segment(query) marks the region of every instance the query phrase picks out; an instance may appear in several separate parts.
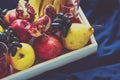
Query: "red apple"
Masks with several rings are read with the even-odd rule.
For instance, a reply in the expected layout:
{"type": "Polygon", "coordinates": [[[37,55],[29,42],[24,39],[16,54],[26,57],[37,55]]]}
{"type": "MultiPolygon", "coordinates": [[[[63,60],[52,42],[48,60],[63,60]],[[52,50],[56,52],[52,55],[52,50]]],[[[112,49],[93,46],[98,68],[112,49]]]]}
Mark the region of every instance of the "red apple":
{"type": "Polygon", "coordinates": [[[33,46],[37,55],[42,59],[45,59],[46,60],[54,58],[58,56],[62,53],[63,50],[61,42],[54,36],[48,35],[47,36],[43,36],[36,38],[33,44],[33,46]]]}
{"type": "Polygon", "coordinates": [[[31,23],[26,20],[21,19],[18,19],[14,20],[11,24],[11,26],[13,30],[20,40],[22,42],[28,42],[31,38],[32,37],[29,33],[28,31],[31,27],[31,23]]]}

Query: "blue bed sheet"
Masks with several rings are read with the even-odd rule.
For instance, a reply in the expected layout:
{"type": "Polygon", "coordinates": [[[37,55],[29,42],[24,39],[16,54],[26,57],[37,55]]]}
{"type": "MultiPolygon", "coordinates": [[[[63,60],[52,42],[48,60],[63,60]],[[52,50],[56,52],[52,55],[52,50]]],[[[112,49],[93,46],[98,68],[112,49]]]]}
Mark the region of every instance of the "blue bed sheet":
{"type": "MultiPolygon", "coordinates": [[[[95,30],[94,34],[98,44],[98,49],[96,53],[85,58],[69,64],[51,71],[46,72],[31,79],[29,80],[120,80],[120,41],[120,0],[81,0],[80,3],[80,5],[84,12],[90,23],[94,28],[95,30]]],[[[0,7],[3,8],[7,8],[11,9],[15,7],[17,3],[18,0],[1,0],[0,3],[0,7]],[[8,3],[9,1],[9,5],[8,3]],[[3,5],[4,4],[6,5],[3,5]]]]}

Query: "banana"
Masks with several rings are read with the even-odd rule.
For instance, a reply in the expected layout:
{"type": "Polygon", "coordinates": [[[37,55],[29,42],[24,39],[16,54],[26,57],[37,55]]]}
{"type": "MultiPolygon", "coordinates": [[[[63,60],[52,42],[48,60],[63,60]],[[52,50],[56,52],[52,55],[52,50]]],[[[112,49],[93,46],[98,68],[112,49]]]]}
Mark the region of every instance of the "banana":
{"type": "Polygon", "coordinates": [[[57,13],[59,13],[60,9],[61,0],[54,0],[53,5],[55,8],[57,13]]]}
{"type": "Polygon", "coordinates": [[[48,4],[53,4],[53,1],[55,0],[43,0],[42,5],[41,3],[40,7],[39,11],[40,10],[39,12],[39,16],[43,15],[44,7],[48,4]]]}
{"type": "Polygon", "coordinates": [[[40,13],[39,9],[40,11],[40,6],[44,0],[29,0],[28,2],[34,9],[36,14],[33,22],[37,20],[36,19],[40,18],[39,17],[39,11],[40,13]]]}

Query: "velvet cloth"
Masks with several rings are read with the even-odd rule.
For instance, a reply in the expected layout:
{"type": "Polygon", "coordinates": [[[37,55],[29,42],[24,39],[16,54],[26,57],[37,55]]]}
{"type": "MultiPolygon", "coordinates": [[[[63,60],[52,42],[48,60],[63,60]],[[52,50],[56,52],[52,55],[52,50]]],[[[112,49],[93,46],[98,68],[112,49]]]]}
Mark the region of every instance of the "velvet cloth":
{"type": "MultiPolygon", "coordinates": [[[[59,68],[46,72],[31,79],[29,80],[120,80],[119,78],[120,76],[120,0],[81,0],[80,2],[80,6],[85,14],[91,25],[94,27],[95,31],[94,33],[96,41],[97,41],[98,45],[98,49],[96,53],[85,58],[69,64],[59,68]]],[[[11,9],[15,7],[18,0],[0,0],[0,7],[4,8],[8,8],[11,9]]]]}

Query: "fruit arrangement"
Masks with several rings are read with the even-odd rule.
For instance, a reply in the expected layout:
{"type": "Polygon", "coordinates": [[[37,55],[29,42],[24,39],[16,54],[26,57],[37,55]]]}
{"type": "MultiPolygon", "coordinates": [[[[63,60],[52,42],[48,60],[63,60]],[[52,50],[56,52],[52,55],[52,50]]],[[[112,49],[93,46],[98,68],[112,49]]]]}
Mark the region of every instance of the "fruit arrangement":
{"type": "MultiPolygon", "coordinates": [[[[27,2],[23,0],[19,0],[18,4],[16,8],[11,10],[3,9],[5,10],[0,9],[0,23],[1,27],[0,32],[0,41],[4,42],[7,46],[8,47],[9,55],[8,54],[10,64],[12,65],[14,69],[19,70],[23,70],[28,68],[35,64],[37,57],[43,60],[47,60],[52,59],[56,57],[66,53],[66,51],[70,52],[71,51],[79,49],[85,46],[88,42],[90,38],[94,31],[92,27],[86,27],[88,26],[80,23],[76,23],[72,22],[68,15],[64,14],[65,13],[60,12],[60,8],[59,1],[61,0],[30,0],[27,2]]],[[[65,0],[61,1],[65,3],[65,0]]]]}

